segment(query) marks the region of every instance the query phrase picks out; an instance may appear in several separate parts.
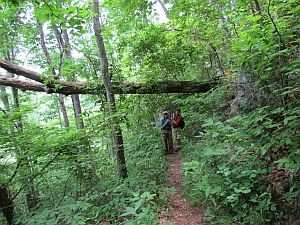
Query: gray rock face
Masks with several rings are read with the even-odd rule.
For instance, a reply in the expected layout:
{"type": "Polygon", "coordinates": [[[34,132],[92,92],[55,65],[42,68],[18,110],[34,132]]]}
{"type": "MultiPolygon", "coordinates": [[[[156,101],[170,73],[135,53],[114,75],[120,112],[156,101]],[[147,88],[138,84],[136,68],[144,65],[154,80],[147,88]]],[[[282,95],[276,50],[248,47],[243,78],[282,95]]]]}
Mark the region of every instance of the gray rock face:
{"type": "Polygon", "coordinates": [[[259,87],[255,86],[253,82],[251,80],[250,76],[245,73],[240,73],[237,77],[237,93],[236,97],[231,105],[230,110],[230,116],[233,117],[243,113],[244,112],[246,113],[258,107],[263,107],[266,103],[267,95],[264,91],[259,89],[259,87]]]}

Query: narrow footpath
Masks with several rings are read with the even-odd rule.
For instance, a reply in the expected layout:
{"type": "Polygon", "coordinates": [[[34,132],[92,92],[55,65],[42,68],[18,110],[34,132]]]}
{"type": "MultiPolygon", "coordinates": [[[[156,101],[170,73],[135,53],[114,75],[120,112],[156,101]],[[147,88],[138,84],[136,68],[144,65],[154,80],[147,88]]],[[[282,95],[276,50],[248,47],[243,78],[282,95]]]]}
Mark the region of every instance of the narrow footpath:
{"type": "Polygon", "coordinates": [[[204,214],[205,209],[200,207],[191,207],[185,198],[183,189],[181,185],[183,179],[183,175],[179,153],[166,156],[169,158],[170,164],[168,171],[168,179],[167,181],[168,187],[174,187],[176,190],[176,192],[170,195],[169,198],[168,209],[170,210],[167,212],[162,212],[159,214],[160,220],[158,224],[171,225],[209,225],[204,214]]]}

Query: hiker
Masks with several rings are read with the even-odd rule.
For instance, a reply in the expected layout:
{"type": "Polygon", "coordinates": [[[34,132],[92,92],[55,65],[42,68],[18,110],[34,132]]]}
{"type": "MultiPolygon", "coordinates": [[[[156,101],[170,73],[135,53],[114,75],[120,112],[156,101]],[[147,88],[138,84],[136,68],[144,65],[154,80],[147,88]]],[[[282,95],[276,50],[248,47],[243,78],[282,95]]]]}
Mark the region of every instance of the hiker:
{"type": "Polygon", "coordinates": [[[180,143],[180,135],[181,127],[180,125],[183,119],[181,115],[180,114],[180,109],[178,109],[180,108],[176,109],[175,115],[173,117],[172,121],[172,125],[174,133],[174,138],[176,142],[176,148],[177,150],[181,148],[180,143]]]}
{"type": "Polygon", "coordinates": [[[171,126],[172,120],[169,116],[169,113],[166,111],[164,111],[163,116],[164,117],[161,121],[161,127],[163,135],[164,145],[165,150],[165,154],[172,154],[173,152],[173,145],[172,130],[171,126]]]}

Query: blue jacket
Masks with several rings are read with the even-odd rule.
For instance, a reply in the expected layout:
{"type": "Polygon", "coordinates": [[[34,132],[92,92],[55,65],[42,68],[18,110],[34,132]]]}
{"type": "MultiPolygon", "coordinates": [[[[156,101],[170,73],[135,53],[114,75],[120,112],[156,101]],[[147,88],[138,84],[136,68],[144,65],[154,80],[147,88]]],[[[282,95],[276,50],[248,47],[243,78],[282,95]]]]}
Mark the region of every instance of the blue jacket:
{"type": "Polygon", "coordinates": [[[171,120],[169,121],[171,122],[167,124],[163,129],[164,130],[171,130],[171,127],[172,119],[169,117],[165,119],[162,119],[160,125],[163,126],[165,124],[167,119],[171,120]]]}

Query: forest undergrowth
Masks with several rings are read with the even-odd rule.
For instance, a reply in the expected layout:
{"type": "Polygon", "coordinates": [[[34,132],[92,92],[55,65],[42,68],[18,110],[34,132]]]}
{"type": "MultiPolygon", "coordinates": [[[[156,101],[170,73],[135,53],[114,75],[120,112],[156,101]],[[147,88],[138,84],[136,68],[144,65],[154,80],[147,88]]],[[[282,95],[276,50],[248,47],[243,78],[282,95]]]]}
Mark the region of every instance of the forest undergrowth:
{"type": "Polygon", "coordinates": [[[299,128],[300,107],[294,107],[287,111],[282,107],[275,107],[266,106],[254,110],[244,115],[240,115],[224,120],[221,115],[217,117],[204,117],[198,128],[198,135],[193,139],[189,139],[185,150],[183,167],[184,177],[183,186],[190,201],[197,205],[205,204],[207,206],[206,217],[214,224],[222,225],[239,224],[298,224],[300,219],[299,208],[300,178],[299,167],[300,163],[299,142],[300,137],[299,128]]]}

